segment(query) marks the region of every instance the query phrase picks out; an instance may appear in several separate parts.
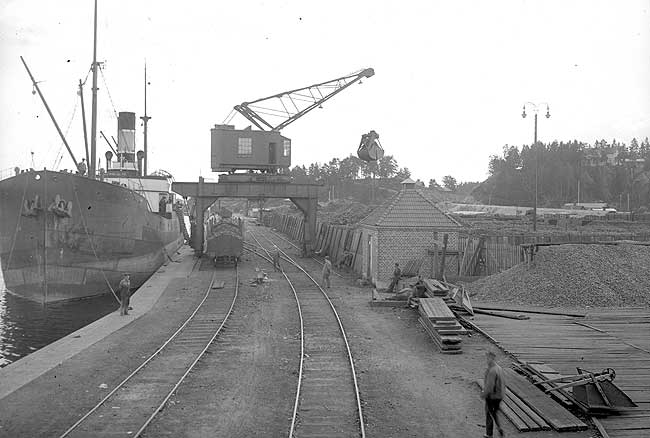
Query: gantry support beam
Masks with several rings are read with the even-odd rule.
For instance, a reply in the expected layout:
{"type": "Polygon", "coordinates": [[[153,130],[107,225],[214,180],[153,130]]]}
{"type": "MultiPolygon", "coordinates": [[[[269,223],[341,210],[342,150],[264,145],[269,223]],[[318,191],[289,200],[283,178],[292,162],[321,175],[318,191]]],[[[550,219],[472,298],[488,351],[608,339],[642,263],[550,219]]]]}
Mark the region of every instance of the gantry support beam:
{"type": "Polygon", "coordinates": [[[290,199],[303,213],[305,221],[303,248],[304,254],[311,254],[314,249],[316,234],[316,219],[318,203],[318,194],[324,187],[319,184],[238,182],[205,183],[204,178],[200,177],[198,183],[188,182],[172,182],[172,190],[185,198],[190,197],[194,198],[196,202],[196,236],[192,236],[193,246],[196,251],[203,252],[205,210],[218,199],[223,197],[234,198],[243,198],[256,200],[272,198],[290,199]]]}

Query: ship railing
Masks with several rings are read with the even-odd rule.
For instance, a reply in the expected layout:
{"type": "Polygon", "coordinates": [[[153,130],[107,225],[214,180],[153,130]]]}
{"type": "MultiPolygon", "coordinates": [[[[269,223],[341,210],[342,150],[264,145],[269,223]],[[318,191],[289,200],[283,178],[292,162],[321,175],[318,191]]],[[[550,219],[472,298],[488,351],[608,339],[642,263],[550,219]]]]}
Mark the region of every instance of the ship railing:
{"type": "Polygon", "coordinates": [[[9,167],[11,168],[1,169],[0,170],[0,180],[3,180],[11,177],[15,175],[15,168],[13,167],[9,167]]]}

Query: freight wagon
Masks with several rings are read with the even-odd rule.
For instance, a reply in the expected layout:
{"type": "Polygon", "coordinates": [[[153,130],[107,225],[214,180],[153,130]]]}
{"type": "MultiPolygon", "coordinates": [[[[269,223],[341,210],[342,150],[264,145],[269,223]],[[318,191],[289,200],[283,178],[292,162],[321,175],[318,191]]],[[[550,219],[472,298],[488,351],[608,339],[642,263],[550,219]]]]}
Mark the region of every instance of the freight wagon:
{"type": "Polygon", "coordinates": [[[243,222],[239,218],[223,219],[217,221],[213,219],[209,220],[206,225],[206,236],[205,253],[214,261],[215,265],[224,264],[232,264],[237,265],[242,254],[243,248],[243,222]]]}

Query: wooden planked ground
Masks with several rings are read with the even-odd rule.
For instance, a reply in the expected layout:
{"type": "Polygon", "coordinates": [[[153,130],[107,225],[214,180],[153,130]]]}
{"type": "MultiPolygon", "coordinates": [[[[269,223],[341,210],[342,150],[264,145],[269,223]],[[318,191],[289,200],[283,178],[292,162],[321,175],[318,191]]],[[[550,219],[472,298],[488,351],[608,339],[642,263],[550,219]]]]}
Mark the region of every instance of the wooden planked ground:
{"type": "Polygon", "coordinates": [[[519,320],[500,318],[484,315],[476,315],[473,322],[498,342],[500,347],[522,360],[544,362],[562,374],[575,374],[578,366],[591,371],[600,371],[606,368],[614,368],[616,372],[615,383],[640,407],[637,412],[599,419],[610,438],[635,438],[650,437],[650,310],[642,308],[625,308],[627,309],[589,310],[585,318],[577,318],[554,315],[543,315],[529,314],[530,320],[519,320]]]}

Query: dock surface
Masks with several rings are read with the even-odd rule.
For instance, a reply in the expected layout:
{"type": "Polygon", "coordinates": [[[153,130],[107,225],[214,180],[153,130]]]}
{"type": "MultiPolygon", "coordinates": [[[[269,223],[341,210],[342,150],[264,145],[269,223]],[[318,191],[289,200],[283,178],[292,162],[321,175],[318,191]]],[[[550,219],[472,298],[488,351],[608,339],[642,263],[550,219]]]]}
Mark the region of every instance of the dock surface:
{"type": "MultiPolygon", "coordinates": [[[[137,436],[136,425],[129,429],[126,419],[144,419],[158,406],[148,396],[167,393],[161,387],[170,384],[167,373],[151,375],[154,370],[167,371],[179,364],[194,361],[182,356],[195,346],[194,339],[182,338],[188,350],[173,348],[162,361],[154,359],[148,371],[123,390],[119,385],[170,338],[197,308],[207,293],[231,293],[234,266],[215,267],[209,259],[197,259],[189,248],[185,248],[155,274],[132,298],[133,311],[128,317],[113,313],[0,371],[0,437],[59,437],[102,400],[106,400],[92,421],[68,436],[137,436]]],[[[179,386],[173,389],[159,414],[145,427],[144,436],[203,437],[211,436],[248,437],[287,436],[292,422],[301,358],[300,324],[295,297],[282,274],[257,255],[245,252],[239,265],[239,291],[226,324],[179,386]],[[256,267],[267,271],[268,281],[256,285],[256,267]]],[[[353,277],[340,271],[327,291],[345,329],[354,363],[366,426],[366,436],[407,437],[433,436],[442,437],[481,436],[485,431],[483,405],[475,381],[483,375],[489,342],[479,335],[463,338],[463,355],[442,355],[418,323],[418,313],[410,308],[375,308],[367,305],[371,289],[359,287],[353,277]]],[[[340,429],[324,411],[338,405],[338,389],[325,393],[327,379],[340,379],[341,388],[352,384],[349,374],[339,373],[343,366],[313,366],[322,349],[333,345],[324,328],[319,311],[312,315],[305,300],[305,384],[299,401],[296,430],[303,436],[308,432],[317,435],[320,428],[340,429]],[[307,413],[316,413],[310,432],[306,427],[307,413]],[[316,370],[324,376],[309,381],[316,370]]],[[[278,238],[265,227],[256,227],[256,233],[264,233],[320,281],[321,265],[315,259],[299,257],[300,250],[278,238]]],[[[588,438],[593,431],[565,432],[536,431],[525,434],[530,438],[588,438]]],[[[309,300],[308,283],[296,282],[298,297],[309,300]]],[[[198,333],[209,318],[220,324],[219,316],[202,319],[198,333]]],[[[505,426],[509,436],[517,433],[509,422],[505,426]]],[[[506,356],[499,352],[499,359],[505,364],[506,356]]]]}
{"type": "Polygon", "coordinates": [[[621,308],[588,310],[585,318],[579,318],[556,315],[528,314],[529,320],[508,319],[476,314],[473,322],[494,339],[502,349],[521,360],[542,362],[564,375],[577,375],[576,366],[596,373],[607,368],[613,368],[616,372],[614,383],[628,395],[639,407],[636,412],[605,417],[599,420],[611,438],[642,438],[650,436],[650,310],[643,308],[621,308]]]}

